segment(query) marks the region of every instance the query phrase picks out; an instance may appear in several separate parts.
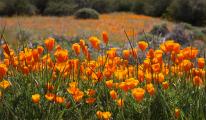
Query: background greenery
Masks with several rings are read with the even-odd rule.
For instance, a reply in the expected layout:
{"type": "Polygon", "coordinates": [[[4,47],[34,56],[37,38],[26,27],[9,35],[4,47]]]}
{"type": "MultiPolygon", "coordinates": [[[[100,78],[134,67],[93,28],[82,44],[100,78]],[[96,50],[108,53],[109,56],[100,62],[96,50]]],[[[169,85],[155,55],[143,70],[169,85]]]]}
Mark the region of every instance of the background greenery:
{"type": "Polygon", "coordinates": [[[132,12],[140,14],[144,14],[152,16],[159,17],[161,16],[175,21],[181,21],[190,23],[194,25],[201,25],[205,24],[206,18],[206,1],[204,0],[1,0],[0,3],[0,15],[12,16],[13,15],[53,15],[55,16],[70,15],[74,14],[78,9],[83,8],[92,8],[101,13],[105,13],[117,11],[121,11],[132,12]]]}

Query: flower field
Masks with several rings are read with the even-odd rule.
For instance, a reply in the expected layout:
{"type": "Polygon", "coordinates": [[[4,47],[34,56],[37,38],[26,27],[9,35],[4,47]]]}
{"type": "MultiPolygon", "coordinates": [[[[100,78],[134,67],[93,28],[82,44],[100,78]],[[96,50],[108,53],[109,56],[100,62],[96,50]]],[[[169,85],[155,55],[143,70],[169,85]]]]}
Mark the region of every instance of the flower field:
{"type": "Polygon", "coordinates": [[[101,37],[91,36],[84,40],[80,39],[78,43],[75,43],[68,47],[65,47],[57,43],[54,38],[47,38],[42,45],[38,45],[34,48],[25,47],[21,50],[14,50],[7,42],[4,38],[4,45],[2,45],[3,55],[0,64],[0,119],[51,119],[94,120],[98,119],[107,120],[131,120],[135,119],[152,120],[172,120],[176,119],[185,120],[204,120],[206,117],[206,97],[205,52],[199,55],[200,51],[192,46],[184,47],[172,40],[168,40],[158,46],[154,46],[147,40],[137,41],[134,45],[129,35],[125,31],[130,48],[126,49],[114,48],[109,47],[110,41],[110,37],[107,32],[102,32],[101,37]]]}
{"type": "Polygon", "coordinates": [[[148,32],[151,30],[154,25],[162,23],[167,23],[170,27],[170,29],[173,25],[172,23],[165,20],[161,20],[160,18],[155,18],[147,16],[142,15],[138,15],[130,13],[112,13],[108,14],[104,14],[100,15],[100,19],[96,20],[89,19],[87,20],[77,20],[72,16],[61,17],[41,16],[34,16],[28,17],[24,16],[10,17],[4,17],[0,19],[0,25],[2,26],[7,25],[8,33],[7,37],[11,42],[11,43],[15,44],[16,36],[15,38],[16,31],[22,30],[26,30],[27,32],[31,32],[30,36],[34,39],[42,39],[53,34],[61,36],[66,36],[73,37],[77,36],[88,37],[94,35],[98,36],[99,35],[100,35],[102,31],[107,31],[110,36],[111,41],[117,42],[126,40],[125,39],[124,30],[126,30],[130,36],[133,34],[131,30],[135,29],[135,34],[136,34],[143,31],[148,32]]]}

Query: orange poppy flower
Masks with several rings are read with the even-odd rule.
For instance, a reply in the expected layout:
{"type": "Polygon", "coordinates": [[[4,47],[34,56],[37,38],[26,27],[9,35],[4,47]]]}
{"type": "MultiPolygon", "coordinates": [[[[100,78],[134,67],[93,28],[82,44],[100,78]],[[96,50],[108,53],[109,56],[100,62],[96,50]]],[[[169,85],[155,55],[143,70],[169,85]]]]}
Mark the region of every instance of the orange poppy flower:
{"type": "Polygon", "coordinates": [[[203,83],[202,79],[198,76],[195,76],[193,79],[193,83],[194,85],[199,86],[203,84],[203,83]]]}
{"type": "Polygon", "coordinates": [[[39,53],[37,49],[33,49],[32,51],[32,55],[35,62],[39,60],[39,53]]]}
{"type": "Polygon", "coordinates": [[[105,83],[108,88],[112,88],[113,84],[113,80],[109,80],[105,82],[105,83]]]}
{"type": "Polygon", "coordinates": [[[96,100],[96,98],[89,97],[91,98],[87,98],[86,101],[87,104],[91,104],[95,102],[96,100]]]}
{"type": "Polygon", "coordinates": [[[0,87],[4,89],[9,88],[7,87],[11,86],[10,82],[6,80],[4,80],[0,82],[0,87]]]}
{"type": "Polygon", "coordinates": [[[165,89],[165,90],[169,88],[169,84],[166,80],[165,82],[162,82],[163,89],[165,89]]]}
{"type": "Polygon", "coordinates": [[[190,70],[193,66],[192,62],[189,60],[183,60],[182,64],[183,64],[184,69],[186,72],[190,70]]]}
{"type": "Polygon", "coordinates": [[[153,59],[155,55],[154,54],[154,50],[153,49],[149,49],[148,53],[147,54],[147,58],[152,59],[153,59]]]}
{"type": "Polygon", "coordinates": [[[6,74],[8,70],[7,66],[4,64],[0,63],[0,78],[4,77],[6,74]]]}
{"type": "Polygon", "coordinates": [[[38,45],[37,48],[39,54],[42,54],[44,50],[44,48],[43,47],[38,45]]]}
{"type": "Polygon", "coordinates": [[[130,87],[126,82],[122,82],[119,84],[119,88],[126,92],[130,89],[130,87]]]}
{"type": "Polygon", "coordinates": [[[105,72],[104,70],[104,75],[107,79],[111,77],[112,76],[112,72],[110,70],[106,70],[105,72]]]}
{"type": "Polygon", "coordinates": [[[160,70],[160,64],[158,63],[154,64],[153,63],[152,68],[153,72],[156,73],[160,72],[161,68],[160,70]]]}
{"type": "Polygon", "coordinates": [[[54,55],[58,63],[59,61],[59,63],[66,62],[68,59],[68,51],[63,49],[55,51],[54,55]]]}
{"type": "Polygon", "coordinates": [[[33,95],[32,96],[32,101],[35,103],[39,103],[40,99],[40,94],[35,94],[33,95]]]}
{"type": "Polygon", "coordinates": [[[205,59],[203,58],[198,58],[198,68],[203,69],[205,66],[205,59]]]}
{"type": "Polygon", "coordinates": [[[130,51],[128,50],[123,50],[123,57],[126,59],[128,59],[130,55],[130,51]]]}
{"type": "Polygon", "coordinates": [[[90,96],[94,96],[96,93],[97,92],[93,89],[88,89],[87,91],[87,95],[90,96]]]}
{"type": "Polygon", "coordinates": [[[81,47],[84,47],[85,45],[85,41],[82,39],[81,38],[79,43],[81,47]]]}
{"type": "Polygon", "coordinates": [[[158,79],[157,77],[159,83],[162,83],[164,80],[164,74],[163,73],[159,73],[158,75],[158,79]]]}
{"type": "Polygon", "coordinates": [[[114,49],[110,49],[112,50],[108,50],[107,53],[107,54],[110,59],[114,59],[116,55],[116,50],[114,49]]]}
{"type": "Polygon", "coordinates": [[[100,49],[100,40],[96,37],[93,36],[89,38],[90,44],[91,42],[92,47],[98,50],[100,49]]]}
{"type": "Polygon", "coordinates": [[[55,102],[60,104],[63,103],[64,103],[65,99],[64,97],[59,96],[55,96],[54,101],[55,99],[55,102]]]}
{"type": "Polygon", "coordinates": [[[141,100],[142,102],[145,92],[145,90],[141,88],[136,88],[132,89],[132,94],[136,101],[140,102],[141,100]]]}
{"type": "Polygon", "coordinates": [[[96,113],[98,119],[101,119],[102,117],[102,113],[104,112],[98,111],[96,113]]]}
{"type": "Polygon", "coordinates": [[[82,99],[84,95],[85,94],[81,91],[80,90],[76,91],[76,92],[73,96],[73,97],[75,101],[75,102],[79,102],[81,99],[82,101],[82,99]]]}
{"type": "Polygon", "coordinates": [[[74,50],[74,51],[78,57],[79,53],[80,55],[80,45],[77,43],[76,43],[72,45],[72,50],[74,50]]]}
{"type": "Polygon", "coordinates": [[[108,34],[107,32],[103,32],[102,34],[103,40],[105,44],[108,44],[108,39],[109,41],[108,34]]]}
{"type": "Polygon", "coordinates": [[[116,101],[118,106],[121,107],[124,105],[124,100],[123,99],[119,99],[116,101]]]}
{"type": "Polygon", "coordinates": [[[147,73],[146,72],[145,77],[147,83],[151,83],[152,79],[152,74],[151,73],[147,73]]]}
{"type": "Polygon", "coordinates": [[[174,43],[173,50],[176,54],[180,52],[180,47],[181,47],[179,43],[174,43]]]}
{"type": "Polygon", "coordinates": [[[132,89],[138,85],[139,83],[139,81],[134,78],[128,78],[130,79],[126,79],[125,82],[128,88],[128,89],[132,89]]]}
{"type": "Polygon", "coordinates": [[[179,118],[180,114],[180,109],[176,108],[175,109],[175,118],[179,118]]]}
{"type": "Polygon", "coordinates": [[[144,72],[142,70],[138,70],[138,80],[141,82],[145,81],[144,80],[144,72]]]}
{"type": "Polygon", "coordinates": [[[109,112],[103,112],[102,114],[102,118],[105,120],[109,120],[111,117],[111,113],[109,112]]]}
{"type": "Polygon", "coordinates": [[[22,72],[26,75],[28,75],[30,71],[28,67],[27,66],[23,66],[25,67],[22,67],[22,72]]]}
{"type": "Polygon", "coordinates": [[[147,92],[152,96],[154,95],[155,91],[155,89],[152,83],[150,83],[146,85],[147,92]]]}
{"type": "Polygon", "coordinates": [[[175,44],[173,40],[168,40],[170,41],[166,41],[164,44],[166,49],[166,52],[171,52],[173,50],[174,44],[175,44]]]}
{"type": "Polygon", "coordinates": [[[49,38],[45,40],[45,44],[48,51],[51,51],[53,48],[55,44],[55,39],[53,38],[49,38]]]}
{"type": "Polygon", "coordinates": [[[51,93],[46,93],[45,98],[50,101],[51,101],[55,98],[55,94],[51,93]]]}
{"type": "Polygon", "coordinates": [[[144,68],[149,68],[151,63],[150,64],[150,59],[145,59],[143,63],[144,64],[144,68]]]}
{"type": "Polygon", "coordinates": [[[112,90],[111,92],[110,90],[110,95],[113,100],[117,99],[118,96],[116,91],[112,90]]]}
{"type": "Polygon", "coordinates": [[[140,41],[139,43],[138,41],[138,45],[141,50],[144,51],[147,49],[148,45],[148,43],[144,41],[140,41]]]}

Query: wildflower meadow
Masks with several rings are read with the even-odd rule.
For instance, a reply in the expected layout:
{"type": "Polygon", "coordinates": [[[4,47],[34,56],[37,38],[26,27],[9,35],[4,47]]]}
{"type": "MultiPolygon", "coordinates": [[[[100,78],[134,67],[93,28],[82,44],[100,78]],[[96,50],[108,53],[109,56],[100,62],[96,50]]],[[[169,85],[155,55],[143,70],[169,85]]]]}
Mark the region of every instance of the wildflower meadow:
{"type": "Polygon", "coordinates": [[[10,120],[15,119],[42,119],[55,120],[59,119],[80,120],[173,120],[204,120],[206,117],[206,98],[205,51],[192,46],[183,46],[173,40],[166,40],[158,45],[154,45],[151,41],[143,40],[133,40],[125,31],[125,38],[127,39],[129,46],[127,49],[110,46],[111,38],[107,32],[102,32],[101,37],[91,36],[86,39],[81,39],[70,46],[65,46],[58,43],[54,38],[50,37],[46,39],[40,44],[34,47],[30,47],[26,45],[16,50],[11,47],[3,35],[1,35],[1,40],[5,42],[2,46],[3,54],[0,61],[0,119],[10,120]]]}

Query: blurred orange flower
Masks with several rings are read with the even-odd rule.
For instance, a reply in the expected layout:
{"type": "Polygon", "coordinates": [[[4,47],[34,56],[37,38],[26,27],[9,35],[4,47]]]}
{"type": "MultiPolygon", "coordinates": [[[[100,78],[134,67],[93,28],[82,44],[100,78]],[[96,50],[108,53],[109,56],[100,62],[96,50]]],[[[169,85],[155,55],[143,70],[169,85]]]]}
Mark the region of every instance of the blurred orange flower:
{"type": "Polygon", "coordinates": [[[11,86],[10,82],[6,80],[4,80],[0,82],[0,87],[4,89],[5,89],[11,86]]]}
{"type": "Polygon", "coordinates": [[[147,49],[148,45],[148,43],[144,41],[140,41],[139,43],[138,41],[138,45],[141,50],[144,51],[147,49]]]}
{"type": "Polygon", "coordinates": [[[41,95],[40,97],[40,94],[35,94],[33,95],[32,96],[32,101],[35,103],[39,103],[41,95]]]}
{"type": "Polygon", "coordinates": [[[45,44],[48,51],[51,51],[53,48],[55,44],[55,39],[53,38],[49,38],[45,40],[45,44]]]}
{"type": "Polygon", "coordinates": [[[132,89],[132,94],[135,99],[135,100],[139,102],[143,100],[145,92],[146,91],[142,88],[136,88],[132,89]]]}

